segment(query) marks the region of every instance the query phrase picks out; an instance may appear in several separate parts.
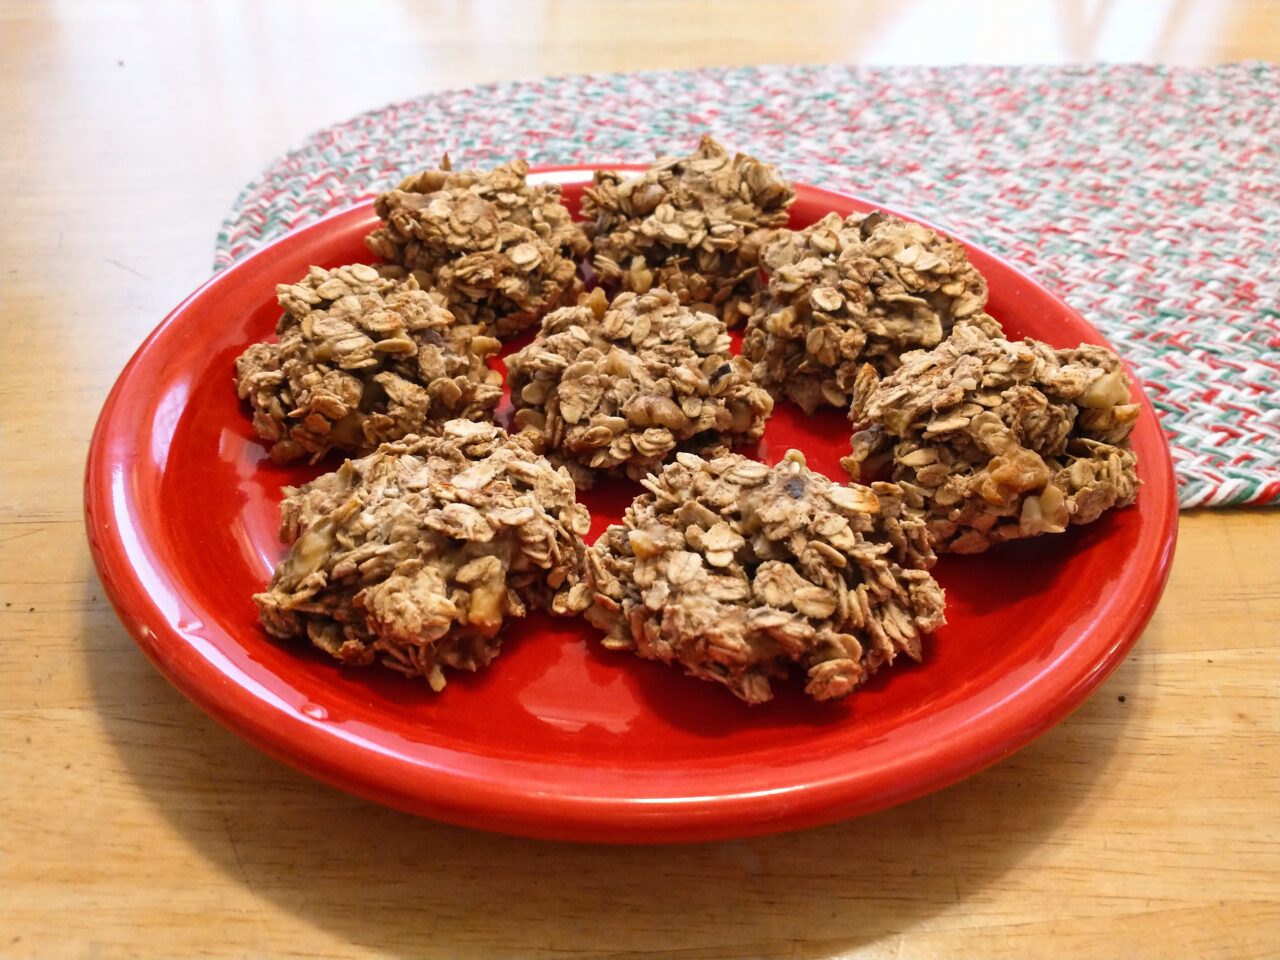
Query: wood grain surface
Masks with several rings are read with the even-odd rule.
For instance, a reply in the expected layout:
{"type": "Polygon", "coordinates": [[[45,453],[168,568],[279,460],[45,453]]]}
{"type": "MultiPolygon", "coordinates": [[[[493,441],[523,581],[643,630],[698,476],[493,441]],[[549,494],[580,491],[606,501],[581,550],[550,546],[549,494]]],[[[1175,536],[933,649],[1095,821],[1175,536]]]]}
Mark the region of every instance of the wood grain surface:
{"type": "Polygon", "coordinates": [[[1195,64],[1280,56],[1280,5],[1272,0],[971,2],[941,0],[624,2],[192,2],[185,1],[0,3],[0,373],[0,593],[0,956],[18,958],[231,957],[1044,957],[1280,957],[1280,511],[1240,510],[1184,513],[1174,573],[1162,604],[1136,651],[1079,712],[1021,753],[960,785],[879,815],[787,836],[685,847],[624,849],[524,841],[419,821],[317,785],[235,739],[187,703],[146,664],[105,602],[85,546],[80,501],[84,456],[96,412],[128,355],[167,311],[208,275],[214,233],[242,183],[313,129],[383,103],[450,86],[552,73],[793,61],[892,63],[1143,61],[1195,64]]]}

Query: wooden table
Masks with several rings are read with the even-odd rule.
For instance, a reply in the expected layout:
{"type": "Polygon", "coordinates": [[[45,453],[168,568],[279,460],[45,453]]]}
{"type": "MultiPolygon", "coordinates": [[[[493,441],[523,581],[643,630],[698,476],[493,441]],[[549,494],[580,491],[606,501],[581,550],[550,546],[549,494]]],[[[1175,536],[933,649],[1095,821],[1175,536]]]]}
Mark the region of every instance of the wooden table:
{"type": "Polygon", "coordinates": [[[83,460],[94,417],[117,372],[149,329],[208,274],[214,232],[241,184],[312,129],[381,103],[452,85],[548,73],[778,61],[947,62],[1127,60],[1199,63],[1280,55],[1280,5],[1272,0],[1107,3],[795,2],[564,2],[168,3],[3,3],[0,100],[3,505],[0,509],[0,714],[3,886],[0,892],[0,956],[37,958],[478,956],[709,957],[1277,957],[1280,945],[1280,511],[1232,510],[1184,514],[1176,564],[1162,605],[1136,652],[1077,714],[1009,761],[960,785],[877,816],[792,835],[681,848],[621,849],[524,841],[415,820],[321,786],[244,745],[188,704],[143,660],[105,602],[84,543],[80,499],[83,460]]]}

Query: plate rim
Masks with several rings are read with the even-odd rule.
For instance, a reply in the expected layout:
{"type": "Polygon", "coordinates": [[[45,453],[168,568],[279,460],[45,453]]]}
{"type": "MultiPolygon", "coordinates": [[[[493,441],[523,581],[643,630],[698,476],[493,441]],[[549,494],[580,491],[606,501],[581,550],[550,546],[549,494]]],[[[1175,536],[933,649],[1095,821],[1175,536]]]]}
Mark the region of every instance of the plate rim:
{"type": "MultiPolygon", "coordinates": [[[[188,636],[161,610],[130,560],[114,506],[122,468],[107,456],[112,424],[124,414],[150,352],[198,300],[344,221],[369,216],[372,201],[363,198],[283,236],[206,281],[180,302],[142,342],[116,379],[95,424],[85,468],[85,523],[92,558],[109,600],[128,633],[166,679],[198,707],[254,746],[317,779],[392,807],[460,825],[541,838],[636,843],[715,840],[792,830],[866,814],[922,796],[982,771],[1048,731],[1086,700],[1132,649],[1155,611],[1168,579],[1177,536],[1177,505],[1171,455],[1157,414],[1135,371],[1127,364],[1149,422],[1163,442],[1156,445],[1159,462],[1143,464],[1148,480],[1142,492],[1157,518],[1159,537],[1144,546],[1153,576],[1142,590],[1125,599],[1123,623],[1111,627],[1109,643],[1102,650],[1083,656],[1078,643],[1010,697],[1009,712],[972,718],[956,746],[904,753],[895,763],[879,767],[879,789],[849,791],[861,779],[848,770],[792,787],[678,798],[624,798],[523,790],[444,765],[416,763],[399,754],[370,761],[367,748],[341,736],[338,731],[229,677],[208,640],[188,636]],[[1055,680],[1053,698],[1034,695],[1055,680]],[[1069,663],[1077,669],[1060,678],[1069,663]]],[[[1056,303],[1094,342],[1110,346],[1104,336],[1068,304],[1015,265],[986,249],[956,236],[967,249],[999,265],[1027,289],[1056,303]]],[[[637,170],[644,164],[608,163],[532,167],[530,179],[559,175],[557,182],[585,182],[598,169],[637,170]]],[[[806,194],[837,206],[874,207],[954,236],[924,219],[851,195],[808,184],[797,184],[806,194]]]]}

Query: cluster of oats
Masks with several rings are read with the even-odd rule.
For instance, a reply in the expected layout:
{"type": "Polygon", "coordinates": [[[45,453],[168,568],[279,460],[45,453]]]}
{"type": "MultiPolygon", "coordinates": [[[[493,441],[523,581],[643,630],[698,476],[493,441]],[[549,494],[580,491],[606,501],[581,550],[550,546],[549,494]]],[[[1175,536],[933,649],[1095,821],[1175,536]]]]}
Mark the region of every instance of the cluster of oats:
{"type": "Polygon", "coordinates": [[[747,303],[758,285],[760,247],[775,229],[786,225],[794,191],[773,166],[742,154],[731,155],[710,137],[705,135],[692,155],[685,157],[663,156],[639,177],[601,171],[584,196],[582,210],[591,238],[594,270],[606,284],[641,293],[663,286],[699,310],[717,313],[731,326],[747,313],[747,303]]]}
{"type": "Polygon", "coordinates": [[[446,157],[441,169],[416,173],[376,199],[375,210],[384,223],[365,240],[369,249],[389,263],[416,276],[423,287],[439,290],[459,320],[485,325],[502,339],[515,335],[562,302],[573,302],[581,288],[577,260],[588,250],[587,238],[561,201],[561,189],[555,185],[530,186],[526,181],[528,165],[521,159],[488,171],[452,171],[446,157]]]}
{"type": "Polygon", "coordinates": [[[332,449],[361,454],[409,434],[436,433],[446,420],[488,418],[501,399],[501,376],[486,363],[501,345],[477,327],[457,322],[438,293],[423,291],[412,277],[402,281],[382,278],[372,266],[355,265],[326,270],[313,266],[304,280],[277,286],[277,298],[284,311],[277,328],[278,342],[251,345],[236,361],[238,394],[252,404],[255,432],[271,444],[271,457],[279,463],[306,456],[315,460],[332,449]]]}
{"type": "Polygon", "coordinates": [[[1009,342],[985,308],[988,288],[958,242],[887,214],[829,215],[799,232],[785,229],[795,192],[774,167],[703,138],[691,156],[662,158],[637,177],[599,171],[583,197],[584,228],[573,222],[556,185],[529,186],[523,160],[481,171],[427,170],[377,197],[381,225],[365,241],[386,265],[312,269],[303,280],[279,286],[279,343],[255,343],[236,360],[238,391],[279,463],[336,450],[365,455],[299,488],[285,488],[280,535],[290,548],[257,601],[264,628],[279,639],[303,637],[345,664],[379,663],[443,689],[446,669],[477,671],[498,655],[504,624],[533,610],[588,617],[608,647],[683,668],[753,704],[772,699],[771,682],[803,674],[806,693],[818,701],[844,697],[900,655],[919,661],[923,636],[944,623],[944,594],[930,572],[938,550],[973,554],[1001,541],[1062,531],[1134,500],[1139,482],[1128,437],[1139,410],[1119,358],[1096,346],[1057,351],[1039,341],[1009,342]],[[809,414],[822,405],[849,409],[854,428],[847,486],[809,470],[798,450],[773,467],[729,451],[761,438],[776,398],[788,397],[809,414]],[[601,475],[627,475],[646,489],[591,548],[584,544],[591,518],[574,493],[601,475]],[[542,321],[534,340],[506,360],[517,435],[492,425],[503,378],[488,365],[501,343],[542,321]],[[584,296],[579,262],[589,252],[601,286],[584,296]],[[747,318],[742,357],[730,354],[730,325],[747,318]],[[891,482],[856,483],[886,465],[891,482]]]}
{"type": "Polygon", "coordinates": [[[532,451],[528,440],[512,437],[490,424],[456,420],[445,424],[441,437],[405,438],[288,493],[282,507],[281,537],[292,546],[274,574],[267,591],[255,596],[265,628],[278,638],[304,637],[342,662],[367,665],[376,659],[405,674],[424,676],[435,691],[445,686],[444,667],[471,671],[489,664],[498,652],[502,625],[534,608],[568,616],[583,611],[591,600],[584,579],[584,536],[591,520],[585,508],[575,502],[573,481],[532,451]]]}
{"type": "Polygon", "coordinates": [[[599,287],[578,306],[558,310],[547,316],[533,342],[506,360],[516,425],[543,435],[547,448],[563,459],[594,471],[621,473],[638,480],[656,469],[676,449],[707,453],[726,452],[731,445],[759,439],[774,403],[768,393],[752,381],[750,363],[729,353],[730,339],[723,321],[709,314],[698,314],[681,305],[675,295],[660,288],[643,295],[623,292],[610,305],[599,287]]]}
{"type": "Polygon", "coordinates": [[[891,448],[892,478],[910,492],[940,550],[974,554],[1002,541],[1064,531],[1068,525],[1093,522],[1104,510],[1132,503],[1137,491],[1136,461],[1127,441],[1140,407],[1131,401],[1129,380],[1119,359],[1109,349],[1088,345],[1061,351],[1037,341],[1012,342],[991,337],[977,327],[959,326],[937,349],[906,354],[900,367],[880,381],[869,367],[861,372],[850,416],[855,425],[852,454],[845,462],[854,477],[886,447],[891,448]]]}
{"type": "Polygon", "coordinates": [[[852,215],[843,219],[833,213],[799,232],[783,231],[764,248],[763,263],[768,276],[767,289],[755,298],[744,341],[744,354],[756,363],[756,376],[762,383],[811,412],[822,404],[847,409],[859,366],[868,362],[884,373],[895,369],[903,352],[938,345],[956,324],[976,324],[996,336],[1001,332],[995,320],[983,312],[987,296],[986,280],[969,263],[961,244],[919,225],[879,213],[852,215]]]}
{"type": "Polygon", "coordinates": [[[681,665],[690,675],[723,684],[744,701],[758,703],[771,699],[770,681],[803,671],[808,695],[823,701],[847,694],[900,654],[919,660],[922,635],[943,624],[944,593],[927,571],[934,559],[923,522],[904,514],[900,488],[892,484],[840,485],[808,469],[800,452],[792,451],[774,468],[735,454],[708,461],[683,452],[659,474],[643,482],[648,491],[628,508],[622,525],[610,527],[588,553],[589,581],[595,596],[586,617],[605,633],[606,647],[632,650],[643,658],[681,665]]]}

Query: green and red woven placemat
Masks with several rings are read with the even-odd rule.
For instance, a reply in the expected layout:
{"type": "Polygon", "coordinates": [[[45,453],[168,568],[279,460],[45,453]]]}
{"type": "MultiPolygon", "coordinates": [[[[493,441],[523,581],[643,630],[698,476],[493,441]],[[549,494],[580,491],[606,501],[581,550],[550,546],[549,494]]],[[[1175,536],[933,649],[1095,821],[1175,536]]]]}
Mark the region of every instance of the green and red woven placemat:
{"type": "Polygon", "coordinates": [[[791,178],[865,196],[938,223],[1015,261],[1099,326],[1142,376],[1172,445],[1183,507],[1280,502],[1280,65],[1251,63],[1202,70],[1139,66],[892,68],[788,66],[566,77],[453,90],[372,111],[315,134],[306,144],[276,161],[241,194],[218,239],[218,269],[287,231],[378,191],[449,153],[457,165],[488,165],[520,155],[536,163],[639,161],[661,152],[686,152],[706,130],[728,145],[776,162],[791,178]]]}

